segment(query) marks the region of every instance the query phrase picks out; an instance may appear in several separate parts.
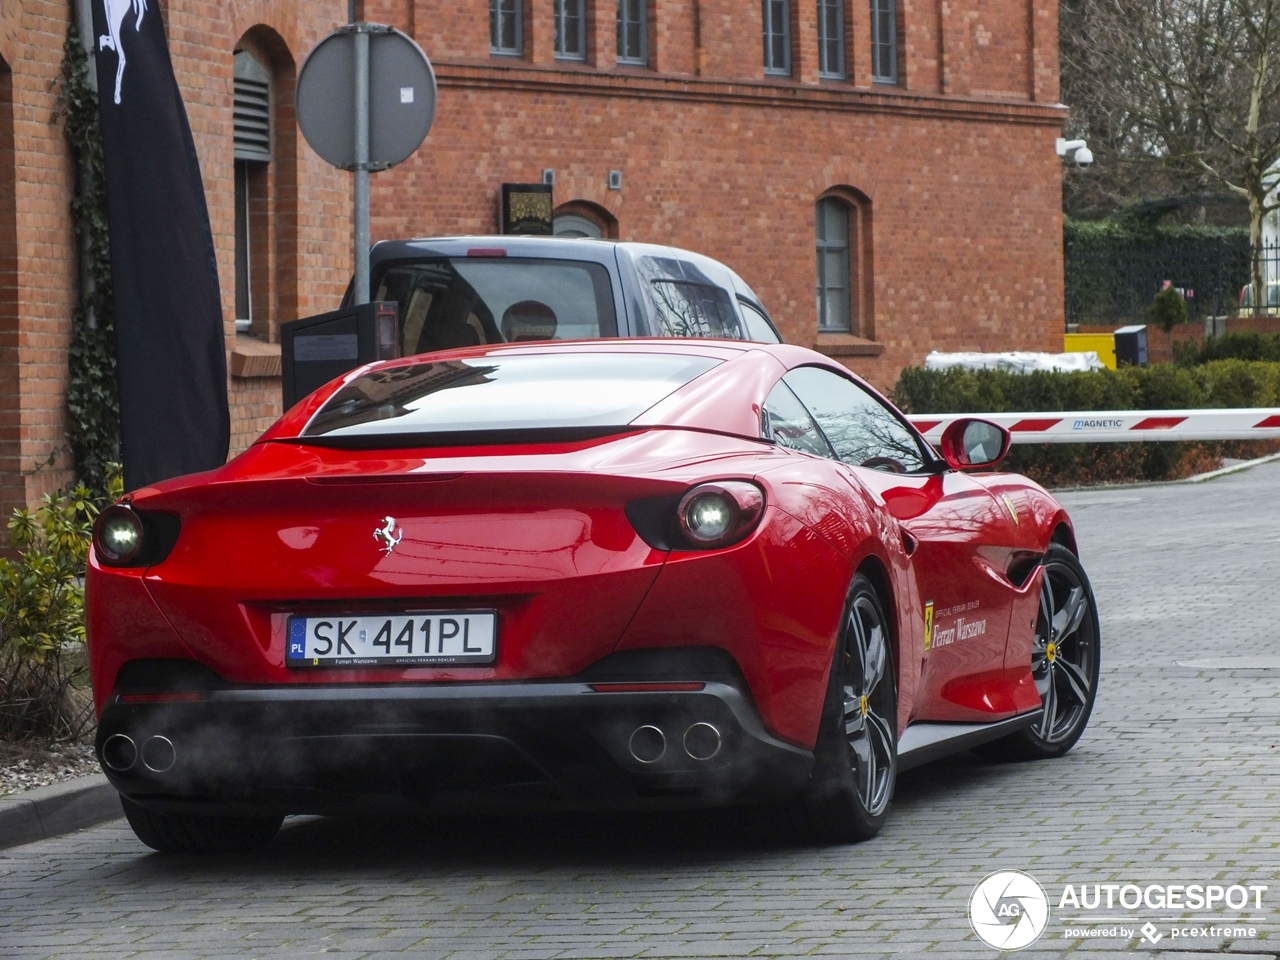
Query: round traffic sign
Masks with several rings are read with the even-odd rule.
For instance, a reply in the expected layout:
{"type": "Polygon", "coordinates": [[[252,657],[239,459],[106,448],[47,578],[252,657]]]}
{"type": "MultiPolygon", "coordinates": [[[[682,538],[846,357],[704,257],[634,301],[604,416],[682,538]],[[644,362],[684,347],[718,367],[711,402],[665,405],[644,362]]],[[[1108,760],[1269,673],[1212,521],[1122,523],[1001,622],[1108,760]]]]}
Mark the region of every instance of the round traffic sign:
{"type": "Polygon", "coordinates": [[[355,45],[358,29],[369,33],[369,169],[385,169],[406,160],[422,143],[434,119],[437,91],[434,73],[426,54],[410,37],[396,29],[378,24],[354,24],[331,33],[312,50],[302,66],[296,88],[297,121],[307,142],[325,161],[347,171],[355,168],[355,45]]]}

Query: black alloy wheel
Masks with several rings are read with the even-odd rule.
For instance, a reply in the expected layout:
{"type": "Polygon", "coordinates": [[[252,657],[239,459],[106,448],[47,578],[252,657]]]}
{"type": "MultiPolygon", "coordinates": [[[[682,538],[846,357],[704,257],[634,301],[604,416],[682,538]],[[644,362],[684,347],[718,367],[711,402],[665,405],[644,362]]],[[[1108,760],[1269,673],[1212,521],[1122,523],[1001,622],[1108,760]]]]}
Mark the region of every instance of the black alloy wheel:
{"type": "Polygon", "coordinates": [[[824,842],[856,842],[878,834],[886,819],[896,782],[897,762],[896,677],[889,627],[879,597],[868,579],[859,573],[851,586],[842,631],[836,649],[815,756],[815,768],[809,784],[789,809],[793,823],[805,838],[824,842]]]}
{"type": "Polygon", "coordinates": [[[1032,674],[1044,705],[1041,719],[1029,728],[976,749],[979,755],[998,761],[1048,759],[1064,756],[1082,736],[1096,699],[1100,658],[1100,628],[1095,599],[1088,578],[1076,557],[1069,549],[1054,543],[1044,558],[1039,610],[1031,662],[1032,674]]]}

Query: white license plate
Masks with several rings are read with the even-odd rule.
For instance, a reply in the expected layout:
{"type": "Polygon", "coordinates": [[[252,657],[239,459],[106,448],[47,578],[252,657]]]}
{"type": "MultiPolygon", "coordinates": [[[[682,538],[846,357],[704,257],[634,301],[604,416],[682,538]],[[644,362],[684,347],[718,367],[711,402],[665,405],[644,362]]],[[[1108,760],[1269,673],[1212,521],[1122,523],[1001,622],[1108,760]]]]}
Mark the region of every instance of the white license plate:
{"type": "Polygon", "coordinates": [[[292,667],[407,666],[445,664],[488,664],[496,659],[497,614],[493,611],[464,610],[381,616],[349,616],[291,617],[287,624],[287,664],[292,667]]]}

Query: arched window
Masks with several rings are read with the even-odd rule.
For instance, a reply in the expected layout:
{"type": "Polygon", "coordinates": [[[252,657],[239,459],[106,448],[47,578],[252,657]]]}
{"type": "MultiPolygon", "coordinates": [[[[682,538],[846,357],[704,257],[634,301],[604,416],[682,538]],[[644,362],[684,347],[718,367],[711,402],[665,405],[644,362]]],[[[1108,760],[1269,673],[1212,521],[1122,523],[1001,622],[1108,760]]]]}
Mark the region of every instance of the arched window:
{"type": "Polygon", "coordinates": [[[575,199],[559,205],[555,209],[553,219],[553,232],[555,236],[589,238],[617,238],[617,221],[608,210],[590,201],[575,199]]]}
{"type": "Polygon", "coordinates": [[[840,193],[820,198],[815,207],[816,271],[816,301],[819,333],[850,333],[873,340],[872,273],[871,269],[870,204],[862,195],[841,189],[840,193]]]}
{"type": "Polygon", "coordinates": [[[600,238],[604,236],[601,226],[594,221],[577,214],[564,214],[555,217],[553,223],[553,232],[555,236],[586,238],[600,238]]]}
{"type": "Polygon", "coordinates": [[[850,247],[849,208],[837,198],[825,198],[816,204],[817,285],[816,292],[819,332],[849,332],[851,328],[850,293],[850,247]]]}
{"type": "Polygon", "coordinates": [[[253,206],[263,200],[268,178],[266,168],[272,158],[271,119],[271,77],[268,69],[246,50],[239,50],[234,56],[235,244],[235,299],[237,332],[249,332],[254,322],[253,269],[262,259],[254,256],[253,206]]]}

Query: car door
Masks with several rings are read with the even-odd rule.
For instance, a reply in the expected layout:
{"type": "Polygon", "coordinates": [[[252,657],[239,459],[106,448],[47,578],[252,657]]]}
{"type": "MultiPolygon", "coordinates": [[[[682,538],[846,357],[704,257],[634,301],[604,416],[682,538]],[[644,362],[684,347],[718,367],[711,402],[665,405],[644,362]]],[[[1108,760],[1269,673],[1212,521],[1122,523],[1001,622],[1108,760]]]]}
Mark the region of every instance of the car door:
{"type": "Polygon", "coordinates": [[[1008,512],[984,487],[961,473],[944,469],[919,438],[885,402],[853,380],[825,367],[804,366],[793,369],[782,379],[810,413],[847,472],[848,480],[877,494],[907,534],[924,613],[921,677],[914,720],[982,721],[1013,711],[1005,690],[1004,655],[1015,591],[1005,576],[1006,540],[1011,544],[1012,526],[1008,512]]]}

